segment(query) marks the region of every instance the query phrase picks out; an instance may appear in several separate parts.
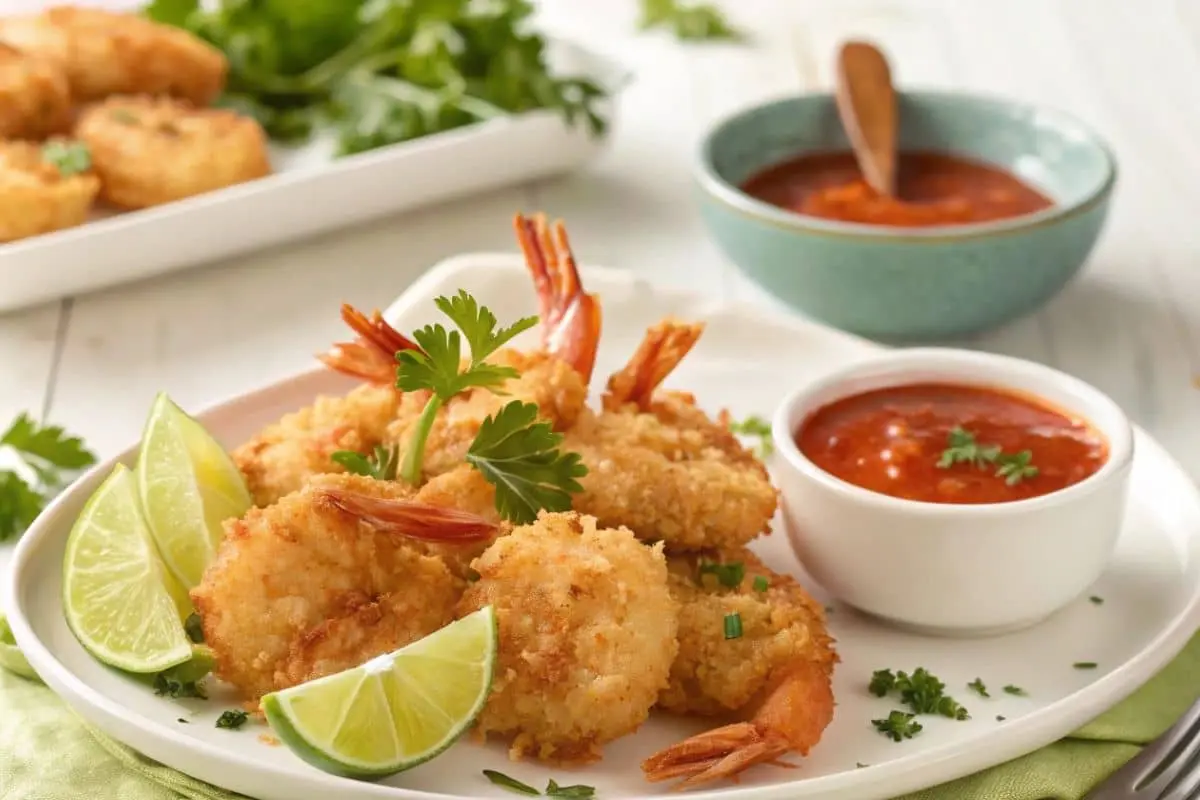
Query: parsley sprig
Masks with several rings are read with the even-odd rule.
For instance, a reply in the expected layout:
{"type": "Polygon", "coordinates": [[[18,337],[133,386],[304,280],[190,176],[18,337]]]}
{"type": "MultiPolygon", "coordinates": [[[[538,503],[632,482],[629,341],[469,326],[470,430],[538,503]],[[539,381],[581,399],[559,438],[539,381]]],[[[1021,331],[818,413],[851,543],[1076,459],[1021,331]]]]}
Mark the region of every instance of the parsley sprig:
{"type": "Polygon", "coordinates": [[[872,720],[872,724],[879,732],[897,742],[912,738],[923,730],[923,726],[914,719],[916,715],[893,709],[886,718],[872,720]]]}
{"type": "Polygon", "coordinates": [[[357,475],[372,477],[379,480],[396,480],[399,462],[399,445],[393,445],[389,447],[376,446],[372,454],[366,455],[353,451],[336,451],[331,456],[333,461],[343,466],[350,472],[357,475]]]}
{"type": "Polygon", "coordinates": [[[770,456],[774,451],[774,446],[772,440],[772,432],[770,424],[760,416],[751,415],[742,420],[730,420],[728,424],[729,430],[736,435],[748,438],[754,438],[758,439],[755,450],[760,459],[764,459],[770,456]]]}
{"type": "Polygon", "coordinates": [[[1036,477],[1039,473],[1038,468],[1032,464],[1032,453],[1028,449],[1015,453],[1005,453],[1000,446],[979,444],[974,434],[960,426],[956,426],[948,433],[947,446],[936,463],[939,468],[947,469],[957,464],[968,464],[980,469],[995,467],[995,476],[1004,478],[1007,485],[1015,485],[1028,478],[1036,477]]]}
{"type": "Polygon", "coordinates": [[[90,151],[87,145],[82,142],[62,139],[51,139],[42,146],[41,153],[42,159],[56,168],[62,177],[68,177],[89,171],[92,167],[92,160],[90,151]]]}
{"type": "Polygon", "coordinates": [[[969,718],[967,710],[951,697],[945,694],[945,683],[922,667],[914,670],[911,675],[905,671],[879,670],[873,673],[869,686],[870,692],[878,697],[885,697],[893,693],[898,694],[901,702],[917,714],[935,714],[958,720],[965,720],[969,718]]]}
{"type": "Polygon", "coordinates": [[[448,330],[440,324],[430,324],[412,334],[421,350],[406,350],[396,354],[399,363],[396,386],[404,391],[430,390],[432,395],[424,408],[406,448],[399,474],[407,482],[415,484],[420,481],[426,442],[440,407],[455,395],[473,386],[496,390],[506,381],[519,375],[514,368],[486,363],[485,359],[517,335],[537,324],[537,317],[526,317],[506,328],[498,328],[494,314],[461,289],[454,298],[437,297],[434,304],[456,325],[457,330],[448,330]],[[464,369],[462,347],[464,338],[470,347],[470,359],[464,369]]]}
{"type": "Polygon", "coordinates": [[[493,416],[485,418],[465,458],[496,488],[496,507],[502,518],[521,524],[533,522],[539,510],[563,511],[571,509],[571,494],[584,489],[577,481],[589,472],[577,453],[558,451],[563,435],[554,432],[549,423],[538,421],[536,404],[511,401],[493,416]]]}
{"type": "Polygon", "coordinates": [[[85,448],[80,439],[69,435],[59,426],[40,426],[27,414],[21,413],[0,437],[0,449],[8,448],[26,469],[24,476],[18,469],[0,469],[0,541],[18,536],[27,529],[53,496],[57,494],[77,472],[95,463],[95,455],[85,448]]]}
{"type": "MultiPolygon", "coordinates": [[[[550,778],[544,793],[545,797],[581,800],[590,800],[596,796],[594,787],[583,785],[575,785],[561,786],[554,780],[550,778]]],[[[514,793],[529,796],[543,796],[535,787],[529,785],[498,771],[484,769],[483,774],[492,783],[514,793]]]]}
{"type": "Polygon", "coordinates": [[[641,0],[641,16],[639,25],[642,30],[662,27],[670,30],[675,37],[683,41],[743,41],[746,35],[731,25],[719,8],[709,3],[686,0],[641,0]]]}

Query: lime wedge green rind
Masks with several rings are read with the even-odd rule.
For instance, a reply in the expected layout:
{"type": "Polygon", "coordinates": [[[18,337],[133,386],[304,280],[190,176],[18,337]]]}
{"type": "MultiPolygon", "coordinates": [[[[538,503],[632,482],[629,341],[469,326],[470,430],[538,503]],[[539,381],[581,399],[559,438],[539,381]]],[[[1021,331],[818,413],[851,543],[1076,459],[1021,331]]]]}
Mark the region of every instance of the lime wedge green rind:
{"type": "Polygon", "coordinates": [[[163,567],[141,514],[140,504],[132,472],[119,464],[86,503],[67,540],[63,566],[63,604],[68,625],[82,645],[99,661],[132,673],[155,673],[180,664],[192,658],[192,648],[180,623],[176,605],[163,583],[163,567]]]}
{"type": "Polygon", "coordinates": [[[32,668],[19,648],[4,614],[0,612],[0,667],[23,677],[35,680],[39,679],[36,673],[32,668]]]}
{"type": "Polygon", "coordinates": [[[379,778],[406,770],[432,759],[452,745],[476,719],[490,692],[498,641],[494,611],[489,605],[402,649],[373,659],[362,666],[264,696],[261,705],[276,735],[301,759],[326,772],[353,778],[379,778]]]}
{"type": "MultiPolygon", "coordinates": [[[[220,541],[223,521],[240,516],[251,506],[251,497],[240,473],[227,452],[198,422],[183,411],[164,393],[160,393],[153,404],[144,429],[137,467],[137,480],[146,520],[163,560],[185,593],[198,584],[220,541]]],[[[183,606],[181,612],[185,617],[187,608],[183,606]]]]}

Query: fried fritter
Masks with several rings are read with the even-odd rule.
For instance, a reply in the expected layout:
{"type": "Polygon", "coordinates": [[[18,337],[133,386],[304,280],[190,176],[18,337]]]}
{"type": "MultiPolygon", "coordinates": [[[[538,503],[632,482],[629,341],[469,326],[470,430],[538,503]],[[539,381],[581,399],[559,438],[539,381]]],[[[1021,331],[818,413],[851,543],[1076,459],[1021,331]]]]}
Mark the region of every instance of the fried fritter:
{"type": "Polygon", "coordinates": [[[223,91],[229,64],[221,51],[184,30],[154,22],[135,14],[113,12],[95,8],[61,6],[49,8],[39,15],[16,16],[0,19],[0,41],[53,62],[65,72],[76,102],[90,102],[115,94],[168,95],[184,99],[198,106],[209,105],[223,91]]]}
{"type": "Polygon", "coordinates": [[[191,595],[216,661],[216,674],[254,702],[266,693],[358,665],[375,656],[394,650],[448,625],[465,584],[439,559],[410,546],[409,536],[438,537],[440,531],[451,539],[459,529],[488,530],[494,527],[453,511],[414,506],[407,486],[353,475],[330,475],[316,477],[306,488],[267,508],[252,508],[243,518],[225,522],[225,537],[214,560],[191,595]],[[388,518],[365,516],[354,505],[392,499],[388,518]]]}
{"type": "Polygon", "coordinates": [[[53,61],[24,53],[0,42],[0,139],[22,139],[39,140],[68,130],[71,122],[72,100],[66,75],[53,61]]]}
{"type": "Polygon", "coordinates": [[[224,109],[196,109],[177,99],[142,97],[114,97],[85,109],[75,128],[75,136],[88,144],[96,171],[102,181],[101,198],[115,206],[128,209],[151,207],[270,175],[271,171],[265,133],[256,121],[224,109]]]}
{"type": "Polygon", "coordinates": [[[87,171],[66,174],[44,156],[44,145],[28,142],[0,142],[0,242],[8,242],[79,225],[86,220],[100,185],[96,176],[87,171]]]}
{"type": "Polygon", "coordinates": [[[657,695],[664,688],[676,648],[677,605],[667,589],[667,573],[661,546],[645,547],[627,530],[598,528],[595,519],[571,513],[542,513],[537,521],[498,539],[472,566],[480,576],[463,597],[457,612],[460,617],[491,603],[497,614],[500,644],[496,674],[491,694],[477,722],[479,732],[511,736],[510,757],[530,756],[550,762],[580,763],[600,759],[603,744],[636,730],[646,720],[657,695]]]}

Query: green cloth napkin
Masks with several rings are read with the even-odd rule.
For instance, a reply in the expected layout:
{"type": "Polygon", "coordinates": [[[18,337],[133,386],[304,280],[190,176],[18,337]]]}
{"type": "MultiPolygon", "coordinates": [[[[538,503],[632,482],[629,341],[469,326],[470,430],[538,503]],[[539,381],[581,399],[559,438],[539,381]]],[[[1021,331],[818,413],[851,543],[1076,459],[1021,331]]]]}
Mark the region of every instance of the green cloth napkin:
{"type": "MultiPolygon", "coordinates": [[[[240,796],[210,786],[150,760],[94,730],[40,683],[0,669],[0,800],[72,800],[85,796],[92,800],[239,800],[240,796]]],[[[1198,633],[1179,657],[1131,697],[1065,739],[1036,752],[972,776],[907,796],[902,800],[1080,800],[1086,792],[1136,754],[1142,745],[1162,734],[1200,694],[1200,637],[1198,633]]]]}

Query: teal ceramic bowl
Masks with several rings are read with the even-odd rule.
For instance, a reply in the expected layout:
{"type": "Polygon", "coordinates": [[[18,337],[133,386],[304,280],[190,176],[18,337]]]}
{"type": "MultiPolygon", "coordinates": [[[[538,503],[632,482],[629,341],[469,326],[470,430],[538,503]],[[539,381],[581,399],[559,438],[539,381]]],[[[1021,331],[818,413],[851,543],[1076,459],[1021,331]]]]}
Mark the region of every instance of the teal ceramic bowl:
{"type": "Polygon", "coordinates": [[[739,188],[754,172],[806,153],[849,150],[831,94],[813,94],[787,98],[739,112],[719,123],[703,142],[697,170],[702,216],[719,245],[741,271],[783,302],[817,320],[866,337],[894,341],[943,339],[982,331],[1034,311],[1052,297],[1080,270],[1102,229],[1116,179],[1116,162],[1105,144],[1082,123],[1064,113],[1014,102],[956,93],[906,92],[899,97],[900,150],[929,150],[958,155],[1002,167],[1049,196],[1055,205],[1043,211],[998,221],[965,225],[907,228],[831,221],[794,213],[753,198],[739,188]]]}

